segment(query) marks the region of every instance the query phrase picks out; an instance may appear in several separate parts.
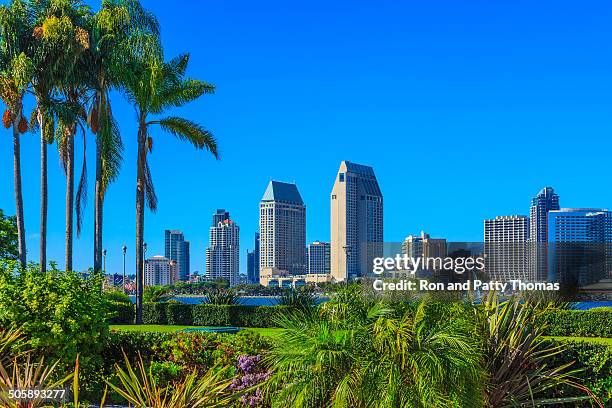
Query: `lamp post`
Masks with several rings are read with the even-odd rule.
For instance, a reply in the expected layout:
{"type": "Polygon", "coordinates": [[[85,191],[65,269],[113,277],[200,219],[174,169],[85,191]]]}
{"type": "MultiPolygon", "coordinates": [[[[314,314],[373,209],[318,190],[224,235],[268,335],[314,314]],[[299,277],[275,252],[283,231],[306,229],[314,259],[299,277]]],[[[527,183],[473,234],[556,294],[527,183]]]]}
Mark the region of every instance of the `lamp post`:
{"type": "Polygon", "coordinates": [[[104,262],[103,267],[104,271],[104,275],[106,275],[106,261],[107,251],[105,248],[103,251],[103,260],[104,262]]]}
{"type": "Polygon", "coordinates": [[[125,295],[126,291],[126,282],[125,284],[126,278],[126,255],[127,249],[126,245],[123,245],[122,249],[123,257],[123,275],[122,284],[123,292],[125,295]]]}

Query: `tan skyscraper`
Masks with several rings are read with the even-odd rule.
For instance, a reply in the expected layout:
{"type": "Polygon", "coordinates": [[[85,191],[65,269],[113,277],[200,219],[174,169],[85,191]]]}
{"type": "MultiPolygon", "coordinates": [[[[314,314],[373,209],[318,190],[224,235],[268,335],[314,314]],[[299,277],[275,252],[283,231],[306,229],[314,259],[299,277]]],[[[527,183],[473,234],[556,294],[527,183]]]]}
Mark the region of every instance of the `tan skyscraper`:
{"type": "Polygon", "coordinates": [[[293,275],[304,275],[307,269],[306,256],[306,209],[296,185],[274,181],[270,181],[260,203],[260,274],[270,274],[272,270],[288,272],[293,275]]]}
{"type": "Polygon", "coordinates": [[[383,197],[372,167],[357,164],[342,160],[331,194],[331,274],[336,281],[343,281],[368,274],[372,272],[372,258],[382,256],[383,230],[383,197]]]}

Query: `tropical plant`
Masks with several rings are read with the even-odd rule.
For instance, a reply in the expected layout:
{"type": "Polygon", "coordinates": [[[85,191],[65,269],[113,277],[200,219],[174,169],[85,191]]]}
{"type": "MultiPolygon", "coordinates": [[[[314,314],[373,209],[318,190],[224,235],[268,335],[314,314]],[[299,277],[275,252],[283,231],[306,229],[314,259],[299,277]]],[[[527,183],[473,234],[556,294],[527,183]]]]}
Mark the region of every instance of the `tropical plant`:
{"type": "Polygon", "coordinates": [[[21,172],[20,134],[25,132],[28,128],[23,109],[23,100],[31,80],[32,70],[31,60],[26,55],[31,40],[30,17],[25,3],[20,0],[14,0],[8,5],[0,5],[0,98],[6,106],[2,119],[5,128],[12,128],[13,142],[14,181],[18,246],[18,257],[22,268],[26,268],[26,253],[25,230],[22,189],[21,172]]]}
{"type": "Polygon", "coordinates": [[[482,310],[484,314],[482,333],[484,337],[485,368],[489,375],[485,394],[487,405],[493,407],[514,407],[551,405],[558,406],[564,404],[590,400],[602,406],[588,389],[573,376],[579,372],[570,368],[574,362],[550,366],[549,362],[556,356],[565,352],[565,344],[552,345],[542,337],[543,325],[538,323],[538,314],[547,310],[516,298],[500,303],[495,293],[487,297],[482,310]],[[583,392],[582,397],[550,398],[546,393],[562,386],[568,386],[583,392]]]}
{"type": "Polygon", "coordinates": [[[310,290],[306,289],[290,289],[283,292],[280,297],[278,301],[279,305],[287,306],[304,309],[308,309],[316,305],[317,296],[310,290]]]}
{"type": "Polygon", "coordinates": [[[469,322],[461,318],[440,320],[425,318],[426,303],[422,302],[414,311],[408,311],[397,317],[380,303],[373,305],[361,321],[355,320],[349,324],[345,320],[310,312],[298,312],[280,317],[278,322],[284,330],[275,337],[274,345],[265,359],[274,372],[265,386],[274,406],[319,407],[342,407],[357,406],[380,407],[432,407],[481,406],[483,373],[479,364],[481,358],[476,340],[471,335],[469,322]]]}
{"type": "Polygon", "coordinates": [[[128,68],[134,74],[125,79],[125,92],[130,103],[134,106],[138,123],[137,148],[136,223],[136,310],[136,324],[142,324],[143,262],[143,249],[145,200],[152,212],[156,210],[157,201],[147,157],[152,151],[154,143],[150,132],[154,126],[158,126],[163,130],[170,133],[179,139],[190,143],[198,149],[207,149],[217,158],[217,144],[211,133],[198,124],[182,117],[170,116],[155,119],[151,117],[161,115],[171,108],[180,107],[206,93],[213,93],[214,86],[201,81],[184,77],[190,56],[185,54],[164,63],[161,48],[157,53],[151,52],[139,59],[135,59],[128,68]]]}
{"type": "Polygon", "coordinates": [[[143,301],[147,303],[152,303],[165,302],[172,298],[169,288],[166,286],[154,285],[144,287],[143,296],[143,301]]]}
{"type": "Polygon", "coordinates": [[[16,217],[12,216],[5,216],[4,212],[0,208],[0,259],[19,259],[18,233],[16,217]]]}
{"type": "Polygon", "coordinates": [[[96,137],[96,162],[94,212],[94,271],[102,270],[102,238],[103,204],[108,185],[118,177],[122,158],[123,145],[117,124],[112,112],[110,89],[123,90],[123,81],[126,76],[132,75],[129,64],[124,64],[137,56],[141,58],[151,49],[156,48],[159,34],[159,26],[155,17],[135,0],[103,0],[101,8],[93,17],[90,40],[92,45],[87,56],[87,64],[90,69],[90,86],[93,92],[89,106],[87,122],[92,132],[96,137]]]}
{"type": "Polygon", "coordinates": [[[136,407],[162,408],[205,407],[226,407],[241,396],[241,393],[231,392],[229,389],[232,379],[226,379],[227,368],[213,367],[202,375],[198,375],[194,370],[179,381],[174,382],[167,386],[160,385],[153,374],[151,367],[146,367],[140,356],[134,368],[125,354],[125,369],[119,365],[115,365],[118,383],[108,382],[110,387],[130,404],[136,407]]]}
{"type": "Polygon", "coordinates": [[[24,340],[21,331],[10,327],[8,328],[0,328],[0,364],[5,363],[9,359],[15,356],[16,353],[19,352],[24,340]]]}
{"type": "Polygon", "coordinates": [[[212,289],[207,292],[206,296],[203,301],[203,303],[211,304],[216,305],[234,305],[239,303],[239,297],[236,292],[232,290],[218,289],[212,289]]]}

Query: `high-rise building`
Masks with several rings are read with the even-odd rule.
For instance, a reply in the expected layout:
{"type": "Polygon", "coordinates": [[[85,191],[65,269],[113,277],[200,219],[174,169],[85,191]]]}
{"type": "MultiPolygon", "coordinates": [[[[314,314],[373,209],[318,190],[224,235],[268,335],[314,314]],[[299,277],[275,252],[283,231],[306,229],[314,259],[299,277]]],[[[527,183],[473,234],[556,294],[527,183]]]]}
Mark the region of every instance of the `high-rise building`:
{"type": "Polygon", "coordinates": [[[528,281],[533,281],[534,277],[529,263],[530,253],[528,249],[529,229],[530,220],[527,216],[517,215],[511,216],[499,216],[494,219],[484,220],[485,268],[489,279],[503,281],[507,281],[517,279],[528,281]]]}
{"type": "Polygon", "coordinates": [[[188,281],[190,272],[190,246],[189,241],[185,241],[183,233],[178,230],[165,230],[165,257],[176,262],[176,266],[178,271],[178,279],[181,281],[188,281]]]}
{"type": "Polygon", "coordinates": [[[160,255],[158,255],[145,260],[145,272],[144,276],[145,286],[160,285],[170,285],[175,283],[178,279],[177,263],[173,260],[167,258],[160,255]]]}
{"type": "Polygon", "coordinates": [[[559,210],[559,197],[554,191],[553,187],[544,187],[532,200],[530,211],[530,249],[531,253],[530,260],[530,265],[534,277],[539,281],[546,281],[548,276],[547,270],[548,258],[547,254],[548,240],[548,211],[559,210]]]}
{"type": "Polygon", "coordinates": [[[218,210],[213,216],[213,223],[210,228],[209,233],[209,246],[206,250],[206,280],[226,279],[232,286],[239,284],[239,226],[229,217],[229,213],[222,210],[218,210]],[[223,214],[223,216],[218,215],[223,214]]]}
{"type": "Polygon", "coordinates": [[[382,256],[383,250],[383,197],[372,167],[358,164],[347,161],[342,161],[331,192],[331,274],[336,281],[344,281],[360,276],[364,276],[372,272],[373,258],[382,256]]]}
{"type": "Polygon", "coordinates": [[[254,284],[259,283],[259,274],[260,252],[260,234],[256,232],[255,237],[255,247],[253,251],[247,251],[247,279],[249,283],[254,284]]]}
{"type": "Polygon", "coordinates": [[[315,241],[308,246],[308,274],[330,274],[330,256],[331,248],[329,243],[325,242],[315,241]]]}
{"type": "Polygon", "coordinates": [[[608,277],[612,271],[612,212],[606,209],[588,208],[565,208],[548,212],[548,262],[549,280],[574,285],[586,285],[608,277]]]}
{"type": "MultiPolygon", "coordinates": [[[[402,254],[406,255],[411,258],[439,258],[441,259],[447,257],[447,243],[446,239],[440,238],[431,238],[430,235],[422,231],[419,236],[410,235],[406,237],[402,244],[402,254]]],[[[442,265],[439,263],[432,263],[429,265],[425,265],[422,269],[432,273],[436,273],[442,270],[442,265]]]]}
{"type": "Polygon", "coordinates": [[[275,181],[270,181],[260,203],[260,275],[264,269],[270,270],[285,271],[290,274],[299,275],[305,274],[307,269],[306,262],[306,208],[296,185],[275,181]]]}

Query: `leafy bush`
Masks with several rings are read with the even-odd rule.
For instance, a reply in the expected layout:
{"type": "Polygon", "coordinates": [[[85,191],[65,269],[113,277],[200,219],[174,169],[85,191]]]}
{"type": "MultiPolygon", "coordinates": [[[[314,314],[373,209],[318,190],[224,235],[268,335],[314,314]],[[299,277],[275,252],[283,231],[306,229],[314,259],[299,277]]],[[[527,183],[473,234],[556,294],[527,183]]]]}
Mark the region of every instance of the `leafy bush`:
{"type": "Polygon", "coordinates": [[[170,292],[170,288],[166,286],[161,286],[154,285],[150,286],[145,286],[143,293],[143,303],[149,303],[166,302],[171,299],[172,295],[170,292]]]}
{"type": "Polygon", "coordinates": [[[36,264],[31,264],[19,273],[14,273],[15,263],[6,263],[0,266],[0,327],[19,327],[30,348],[48,358],[60,358],[64,362],[74,362],[78,353],[84,356],[96,356],[108,331],[108,304],[101,295],[103,276],[95,274],[85,277],[78,273],[60,271],[53,265],[49,271],[41,272],[36,264]]]}
{"type": "Polygon", "coordinates": [[[143,303],[142,314],[143,324],[167,324],[167,311],[169,303],[143,303]]]}
{"type": "Polygon", "coordinates": [[[602,310],[555,310],[543,314],[538,323],[546,326],[544,334],[550,336],[598,337],[612,337],[612,311],[602,310]]]}
{"type": "Polygon", "coordinates": [[[116,290],[110,290],[103,292],[104,297],[110,302],[129,304],[133,304],[128,295],[123,292],[124,291],[116,290]]]}
{"type": "Polygon", "coordinates": [[[187,304],[179,303],[174,303],[172,302],[167,304],[167,316],[166,320],[168,325],[189,325],[193,322],[192,315],[192,309],[191,305],[187,304]]]}
{"type": "Polygon", "coordinates": [[[109,312],[109,324],[134,324],[135,318],[135,306],[130,302],[129,304],[117,302],[108,302],[109,312]]]}

